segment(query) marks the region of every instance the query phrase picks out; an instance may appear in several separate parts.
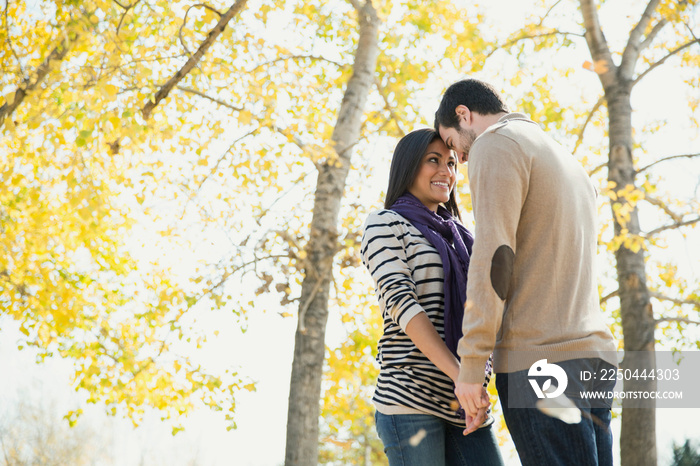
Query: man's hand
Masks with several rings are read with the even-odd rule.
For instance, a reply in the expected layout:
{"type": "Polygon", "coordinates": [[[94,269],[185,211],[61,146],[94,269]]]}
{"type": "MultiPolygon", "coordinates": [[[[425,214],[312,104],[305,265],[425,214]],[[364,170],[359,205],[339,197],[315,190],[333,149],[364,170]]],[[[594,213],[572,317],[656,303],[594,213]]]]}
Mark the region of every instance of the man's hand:
{"type": "Polygon", "coordinates": [[[486,411],[490,405],[488,394],[481,383],[473,383],[457,382],[455,388],[455,394],[460,404],[465,411],[467,419],[467,427],[463,433],[466,435],[474,431],[484,422],[486,415],[486,411]]]}

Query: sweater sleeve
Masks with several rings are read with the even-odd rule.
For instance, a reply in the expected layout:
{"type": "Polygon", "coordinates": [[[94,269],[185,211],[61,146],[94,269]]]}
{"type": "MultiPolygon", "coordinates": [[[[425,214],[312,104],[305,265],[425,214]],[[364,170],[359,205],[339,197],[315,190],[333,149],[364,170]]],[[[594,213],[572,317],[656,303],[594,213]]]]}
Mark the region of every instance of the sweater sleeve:
{"type": "Polygon", "coordinates": [[[516,237],[522,206],[528,193],[530,162],[516,142],[506,136],[493,132],[482,135],[475,142],[470,154],[468,171],[475,224],[475,241],[468,276],[468,286],[463,325],[463,336],[458,345],[458,353],[461,359],[460,382],[479,383],[484,381],[484,365],[493,349],[503,316],[504,305],[511,283],[516,250],[516,237]]]}
{"type": "Polygon", "coordinates": [[[369,271],[375,284],[380,303],[384,303],[384,311],[403,331],[412,318],[424,310],[417,300],[416,287],[408,263],[406,250],[402,239],[408,233],[404,219],[385,210],[370,214],[366,222],[362,239],[361,252],[363,262],[369,271]]]}

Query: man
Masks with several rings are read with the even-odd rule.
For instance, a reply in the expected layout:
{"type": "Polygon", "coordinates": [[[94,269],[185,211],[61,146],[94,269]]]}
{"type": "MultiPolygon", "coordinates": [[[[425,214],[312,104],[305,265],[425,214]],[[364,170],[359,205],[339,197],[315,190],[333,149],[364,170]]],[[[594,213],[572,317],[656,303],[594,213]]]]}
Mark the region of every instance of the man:
{"type": "MultiPolygon", "coordinates": [[[[523,465],[612,465],[612,436],[608,428],[610,421],[610,398],[595,404],[580,399],[581,381],[573,380],[584,369],[593,372],[617,365],[614,341],[600,313],[595,270],[597,240],[595,190],[587,175],[575,158],[524,114],[510,113],[493,86],[468,78],[448,88],[436,113],[435,128],[448,147],[455,151],[461,163],[469,162],[469,182],[475,219],[475,242],[469,270],[463,334],[458,347],[461,366],[455,393],[467,414],[479,422],[488,404],[488,397],[482,388],[484,364],[493,351],[497,387],[505,419],[523,465]],[[537,399],[553,395],[551,382],[543,382],[538,371],[545,366],[567,374],[569,381],[556,379],[556,383],[590,415],[577,424],[567,424],[534,408],[537,399]]],[[[473,424],[465,430],[465,434],[476,428],[473,424]]]]}

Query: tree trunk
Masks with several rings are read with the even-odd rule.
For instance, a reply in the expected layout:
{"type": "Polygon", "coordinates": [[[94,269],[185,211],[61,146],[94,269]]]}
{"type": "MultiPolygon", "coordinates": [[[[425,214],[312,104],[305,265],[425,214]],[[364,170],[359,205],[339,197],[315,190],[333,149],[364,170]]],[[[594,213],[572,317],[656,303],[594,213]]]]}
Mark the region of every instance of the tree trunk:
{"type": "MultiPolygon", "coordinates": [[[[625,352],[636,351],[647,352],[645,366],[652,367],[655,340],[654,333],[655,324],[646,283],[645,256],[643,248],[636,253],[622,245],[615,253],[625,352]]],[[[608,180],[615,182],[617,190],[630,186],[635,186],[635,170],[631,151],[632,147],[631,107],[630,102],[630,83],[619,78],[618,85],[606,90],[606,98],[608,103],[610,150],[608,166],[608,180]]],[[[637,400],[624,399],[620,441],[622,466],[632,466],[657,465],[655,420],[655,410],[652,401],[641,406],[637,400]]],[[[623,229],[628,229],[628,235],[638,235],[640,231],[638,213],[635,206],[626,222],[615,215],[616,206],[623,207],[626,199],[610,203],[613,210],[615,235],[620,235],[623,229]]],[[[625,390],[655,391],[655,381],[651,379],[625,380],[625,390]]],[[[634,370],[644,363],[642,358],[633,359],[626,356],[622,366],[634,370]]]]}
{"type": "MultiPolygon", "coordinates": [[[[618,196],[611,200],[615,235],[622,235],[636,238],[640,232],[638,212],[636,207],[632,208],[627,215],[617,215],[618,209],[626,210],[630,202],[618,193],[627,187],[636,188],[636,171],[632,154],[631,92],[634,84],[634,69],[643,48],[648,45],[665,25],[665,21],[661,19],[652,29],[648,28],[660,0],[650,0],[638,23],[631,32],[619,65],[615,65],[599,21],[595,0],[579,0],[585,29],[585,37],[605,94],[609,120],[609,145],[608,180],[614,182],[618,196]]],[[[616,266],[625,352],[638,352],[634,358],[626,356],[622,364],[623,368],[654,368],[655,324],[648,291],[644,249],[639,248],[636,252],[623,243],[616,252],[616,266]]],[[[646,402],[642,405],[634,400],[624,399],[620,440],[621,466],[656,466],[657,460],[654,403],[646,402]]],[[[656,387],[655,379],[625,380],[625,390],[654,391],[656,387]]]]}
{"type": "Polygon", "coordinates": [[[358,11],[360,35],[353,66],[353,75],[348,82],[332,137],[335,153],[322,163],[319,168],[309,240],[306,246],[306,261],[300,302],[298,327],[296,331],[288,410],[285,465],[317,465],[322,370],[325,353],[325,335],[333,260],[338,249],[337,230],[340,208],[354,145],[359,141],[365,104],[373,82],[378,52],[378,36],[379,20],[370,0],[362,6],[353,3],[358,11]]]}

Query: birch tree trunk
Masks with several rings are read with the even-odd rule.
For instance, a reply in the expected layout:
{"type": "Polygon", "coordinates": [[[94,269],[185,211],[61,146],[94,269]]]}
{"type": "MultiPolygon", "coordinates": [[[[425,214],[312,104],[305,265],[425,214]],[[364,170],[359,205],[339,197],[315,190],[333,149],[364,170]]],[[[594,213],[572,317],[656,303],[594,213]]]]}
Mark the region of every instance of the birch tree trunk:
{"type": "MultiPolygon", "coordinates": [[[[603,88],[609,114],[609,145],[608,180],[614,182],[617,190],[636,186],[636,171],[632,154],[633,145],[630,96],[635,82],[634,69],[642,49],[648,45],[665,25],[665,20],[660,20],[642,40],[642,35],[647,30],[659,0],[650,0],[636,27],[632,31],[618,66],[613,63],[610,51],[599,22],[595,0],[579,0],[585,28],[585,36],[603,88]]],[[[632,250],[622,244],[615,255],[624,344],[625,351],[642,351],[647,364],[654,364],[655,329],[647,282],[644,249],[632,250]]],[[[643,407],[633,406],[634,400],[624,399],[620,441],[622,466],[651,466],[657,464],[655,421],[655,410],[653,405],[648,404],[643,407]]],[[[624,197],[620,197],[612,203],[615,236],[625,234],[631,236],[640,235],[638,211],[636,207],[630,209],[629,216],[619,215],[620,209],[626,210],[628,202],[624,197]]],[[[639,380],[634,388],[626,381],[626,387],[635,390],[655,390],[655,380],[639,380]]],[[[623,361],[623,366],[629,365],[629,361],[623,361]]]]}
{"type": "Polygon", "coordinates": [[[288,410],[285,465],[316,465],[318,460],[319,423],[322,370],[325,353],[325,335],[333,260],[338,248],[338,229],[339,213],[354,146],[360,138],[364,108],[373,82],[378,54],[378,41],[379,19],[370,0],[361,5],[357,0],[350,0],[359,15],[359,39],[353,66],[353,74],[347,85],[332,137],[334,154],[320,164],[317,182],[309,240],[306,246],[306,262],[300,302],[298,327],[296,331],[288,410]]]}

